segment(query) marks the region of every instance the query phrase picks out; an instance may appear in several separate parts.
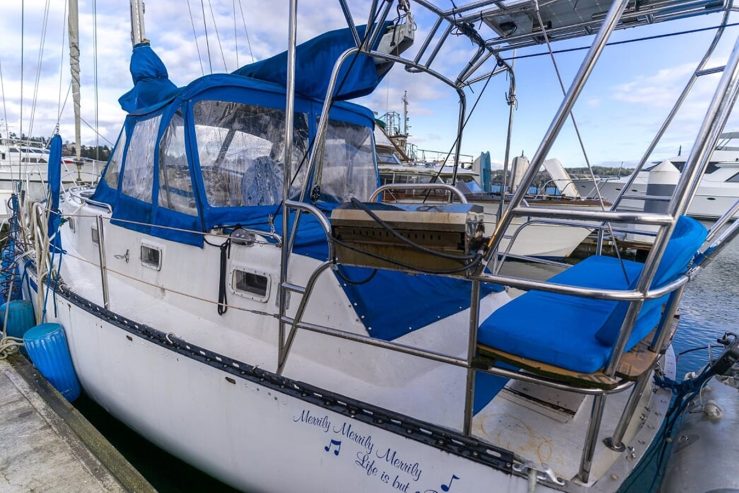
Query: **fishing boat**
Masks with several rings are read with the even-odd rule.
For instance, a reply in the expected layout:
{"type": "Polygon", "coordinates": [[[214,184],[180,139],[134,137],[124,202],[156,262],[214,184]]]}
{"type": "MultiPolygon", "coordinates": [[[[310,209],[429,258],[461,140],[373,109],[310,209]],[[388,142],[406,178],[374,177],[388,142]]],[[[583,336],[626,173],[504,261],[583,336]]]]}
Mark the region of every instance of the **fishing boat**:
{"type": "MultiPolygon", "coordinates": [[[[441,8],[428,1],[371,2],[367,25],[356,25],[346,1],[337,1],[348,26],[297,46],[297,0],[290,1],[288,51],[227,74],[206,75],[178,89],[168,78],[165,66],[144,38],[140,3],[132,4],[134,43],[131,66],[135,87],[120,100],[127,116],[111,158],[96,189],[51,190],[49,203],[27,207],[33,242],[16,242],[26,297],[35,302],[38,318],[63,324],[75,370],[85,391],[109,412],[154,443],[230,485],[248,491],[466,492],[502,491],[634,491],[652,451],[673,438],[675,359],[670,347],[682,290],[739,231],[726,214],[709,230],[684,214],[739,91],[739,47],[734,48],[665,213],[606,211],[526,206],[524,196],[560,131],[613,30],[706,13],[731,11],[730,4],[702,0],[644,3],[557,0],[545,3],[491,0],[441,8]],[[395,64],[445,82],[460,98],[460,133],[465,115],[465,85],[499,72],[514,84],[513,70],[500,55],[502,50],[595,33],[593,43],[518,188],[507,202],[491,235],[486,237],[481,209],[448,183],[379,185],[373,143],[373,112],[346,100],[368,94],[395,64]],[[501,242],[516,216],[569,227],[574,222],[605,234],[636,223],[659,226],[644,264],[595,254],[573,266],[551,262],[560,271],[544,280],[507,273],[501,242]],[[434,59],[444,43],[458,40],[476,47],[459,74],[449,78],[435,69],[434,59]],[[440,189],[457,195],[451,204],[388,204],[380,199],[386,191],[440,189]],[[414,37],[416,9],[437,19],[413,58],[402,55],[414,37]]],[[[726,353],[695,380],[694,387],[727,370],[738,344],[728,342],[726,353]]],[[[461,135],[456,136],[455,163],[459,164],[461,135]]]]}

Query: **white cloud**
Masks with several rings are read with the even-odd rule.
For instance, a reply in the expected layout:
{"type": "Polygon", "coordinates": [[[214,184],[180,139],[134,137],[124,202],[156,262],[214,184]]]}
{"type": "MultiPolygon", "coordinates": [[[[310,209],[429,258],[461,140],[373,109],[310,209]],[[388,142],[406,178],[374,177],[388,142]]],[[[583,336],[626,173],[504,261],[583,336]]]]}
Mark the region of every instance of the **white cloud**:
{"type": "MultiPolygon", "coordinates": [[[[224,72],[224,58],[228,71],[234,70],[240,64],[252,62],[251,51],[257,60],[282,52],[287,46],[287,2],[264,2],[257,0],[242,0],[244,20],[237,3],[236,21],[234,26],[233,0],[214,0],[205,3],[205,27],[200,1],[189,0],[192,20],[188,12],[188,0],[158,0],[146,3],[145,23],[147,36],[167,67],[171,79],[178,85],[183,85],[209,71],[211,63],[214,72],[224,72]],[[244,21],[248,30],[250,51],[244,30],[244,21]],[[216,36],[213,17],[218,28],[216,36]]],[[[21,6],[19,2],[0,2],[0,49],[7,117],[11,131],[19,132],[21,100],[21,39],[24,46],[23,95],[23,132],[29,131],[45,0],[25,0],[25,36],[21,37],[21,6]]],[[[125,115],[116,100],[133,86],[128,69],[131,51],[129,9],[127,3],[116,0],[97,0],[98,53],[98,117],[102,144],[115,140],[125,115]]],[[[38,87],[33,134],[50,136],[57,122],[61,78],[61,98],[62,102],[70,85],[69,53],[63,2],[50,2],[46,40],[38,87]]],[[[452,92],[428,77],[410,75],[397,66],[376,93],[360,101],[381,113],[389,106],[398,111],[403,90],[408,89],[414,116],[432,115],[432,103],[452,92]]],[[[80,27],[82,116],[90,125],[95,125],[95,103],[92,0],[80,0],[80,27]]],[[[327,8],[325,0],[300,0],[298,42],[304,41],[328,30],[346,26],[343,14],[336,3],[327,8]]],[[[73,140],[73,105],[70,95],[59,123],[64,140],[73,140]]],[[[367,2],[355,0],[349,2],[355,22],[359,24],[366,22],[367,2]]],[[[84,143],[95,143],[95,133],[83,124],[82,135],[84,143]]],[[[439,67],[451,58],[440,54],[439,67]]],[[[0,133],[5,133],[4,122],[0,126],[0,133]]]]}

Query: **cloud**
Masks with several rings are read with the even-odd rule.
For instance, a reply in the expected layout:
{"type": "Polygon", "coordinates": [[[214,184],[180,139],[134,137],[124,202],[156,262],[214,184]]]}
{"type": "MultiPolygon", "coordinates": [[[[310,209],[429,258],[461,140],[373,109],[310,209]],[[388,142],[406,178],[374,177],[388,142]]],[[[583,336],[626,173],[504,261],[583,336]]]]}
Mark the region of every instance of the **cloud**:
{"type": "Polygon", "coordinates": [[[678,66],[661,69],[650,75],[638,75],[634,80],[615,86],[613,98],[618,101],[643,105],[661,107],[671,106],[688,78],[695,68],[695,64],[683,64],[678,66]]]}

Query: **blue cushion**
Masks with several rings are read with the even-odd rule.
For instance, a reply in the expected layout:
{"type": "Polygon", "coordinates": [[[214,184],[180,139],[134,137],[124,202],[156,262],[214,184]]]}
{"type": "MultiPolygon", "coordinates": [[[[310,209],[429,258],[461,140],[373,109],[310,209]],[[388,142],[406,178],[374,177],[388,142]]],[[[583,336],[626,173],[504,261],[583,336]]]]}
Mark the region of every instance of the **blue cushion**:
{"type": "MultiPolygon", "coordinates": [[[[707,231],[703,225],[695,220],[686,216],[681,216],[678,221],[661,260],[651,286],[653,288],[658,288],[675,280],[686,271],[688,266],[698,249],[706,239],[707,231]]],[[[599,341],[608,345],[613,345],[617,340],[621,325],[628,309],[628,303],[622,302],[617,305],[609,318],[596,334],[599,341]]],[[[640,330],[639,320],[647,311],[661,308],[670,296],[666,295],[660,298],[649,300],[645,302],[640,312],[635,329],[632,333],[631,340],[636,339],[637,342],[652,329],[640,330]]],[[[632,289],[636,287],[638,276],[634,276],[630,281],[628,288],[632,289]]]]}
{"type": "MultiPolygon", "coordinates": [[[[531,291],[502,306],[482,323],[477,337],[480,343],[502,351],[577,372],[592,373],[604,368],[610,356],[628,303],[594,299],[537,291],[531,291]]],[[[550,282],[585,287],[622,290],[633,288],[643,267],[642,263],[601,256],[592,256],[551,278],[550,282]]],[[[696,221],[684,217],[679,220],[657,272],[653,286],[659,286],[672,281],[684,271],[706,236],[706,229],[696,221]]],[[[646,302],[640,312],[625,350],[630,350],[658,324],[662,308],[667,296],[646,302]]]]}

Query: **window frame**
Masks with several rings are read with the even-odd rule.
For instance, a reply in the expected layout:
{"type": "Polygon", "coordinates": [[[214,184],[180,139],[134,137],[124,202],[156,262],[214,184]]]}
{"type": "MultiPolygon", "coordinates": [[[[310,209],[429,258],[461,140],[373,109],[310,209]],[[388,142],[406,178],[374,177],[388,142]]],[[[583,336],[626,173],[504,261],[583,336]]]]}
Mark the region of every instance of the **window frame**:
{"type": "Polygon", "coordinates": [[[271,293],[272,279],[269,273],[255,269],[251,266],[239,263],[233,263],[229,272],[229,289],[234,295],[253,300],[262,303],[266,303],[269,301],[271,293]],[[265,289],[265,294],[263,295],[250,291],[239,289],[236,286],[236,280],[235,276],[237,271],[262,277],[266,279],[267,283],[265,289]]]}

